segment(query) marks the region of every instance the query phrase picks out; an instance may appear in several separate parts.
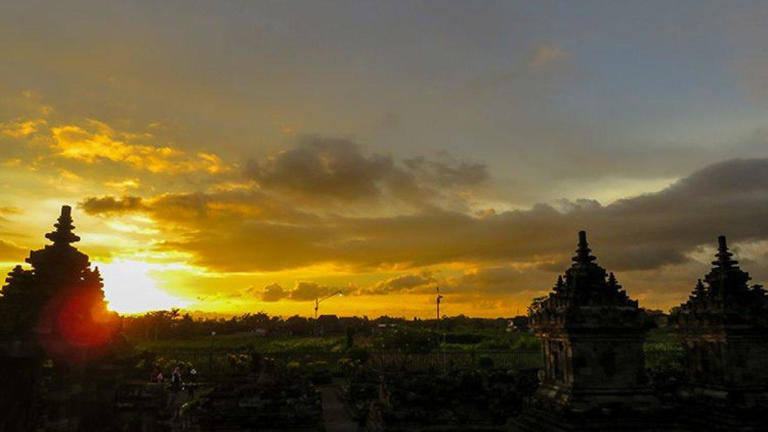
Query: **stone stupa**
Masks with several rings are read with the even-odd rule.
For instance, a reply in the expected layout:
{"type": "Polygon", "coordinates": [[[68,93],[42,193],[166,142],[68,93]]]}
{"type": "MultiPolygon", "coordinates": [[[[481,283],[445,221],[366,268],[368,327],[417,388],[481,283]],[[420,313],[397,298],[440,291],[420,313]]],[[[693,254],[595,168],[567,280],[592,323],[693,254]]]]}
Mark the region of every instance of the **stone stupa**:
{"type": "Polygon", "coordinates": [[[670,323],[677,331],[683,345],[685,356],[686,383],[680,395],[686,403],[689,421],[696,427],[705,427],[710,430],[768,430],[768,419],[765,415],[768,410],[768,295],[760,285],[749,286],[750,275],[739,268],[737,260],[733,260],[724,236],[719,236],[716,258],[709,273],[698,283],[687,301],[673,311],[670,317],[670,323]]]}
{"type": "Polygon", "coordinates": [[[643,343],[650,326],[644,311],[638,307],[638,302],[629,298],[614,276],[596,263],[588,244],[585,231],[580,231],[577,251],[571,266],[558,280],[551,293],[533,304],[529,312],[530,324],[541,341],[544,366],[540,374],[540,386],[521,416],[512,421],[512,430],[526,431],[671,430],[656,414],[660,404],[653,395],[645,374],[643,343]]]}

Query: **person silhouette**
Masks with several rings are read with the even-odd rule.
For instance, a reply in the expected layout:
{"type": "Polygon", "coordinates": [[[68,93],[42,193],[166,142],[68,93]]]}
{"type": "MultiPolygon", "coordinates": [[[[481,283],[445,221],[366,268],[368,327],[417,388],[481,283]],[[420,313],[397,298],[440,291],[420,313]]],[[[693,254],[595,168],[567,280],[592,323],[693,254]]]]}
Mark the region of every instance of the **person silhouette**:
{"type": "Polygon", "coordinates": [[[171,383],[170,388],[172,392],[178,392],[182,389],[181,372],[181,366],[177,365],[174,369],[171,376],[171,383]]]}

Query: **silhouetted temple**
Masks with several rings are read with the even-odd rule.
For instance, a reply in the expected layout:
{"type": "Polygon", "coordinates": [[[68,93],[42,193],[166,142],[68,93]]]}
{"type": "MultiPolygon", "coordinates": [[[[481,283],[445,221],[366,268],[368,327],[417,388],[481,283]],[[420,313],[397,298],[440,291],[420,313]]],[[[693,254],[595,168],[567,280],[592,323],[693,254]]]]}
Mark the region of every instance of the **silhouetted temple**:
{"type": "MultiPolygon", "coordinates": [[[[0,396],[0,431],[26,431],[35,429],[33,422],[38,422],[43,415],[37,403],[42,363],[49,359],[58,368],[81,364],[88,360],[105,353],[119,329],[119,320],[115,314],[107,311],[98,269],[91,269],[88,257],[71,245],[81,239],[74,234],[70,206],[64,206],[53,231],[45,236],[54,243],[31,253],[27,260],[32,270],[25,270],[19,265],[9,273],[0,298],[0,379],[4,385],[0,396]]],[[[81,394],[89,393],[81,390],[81,394]]]]}
{"type": "Polygon", "coordinates": [[[768,297],[761,286],[748,286],[750,275],[740,269],[728,248],[725,237],[721,236],[713,267],[703,280],[699,280],[689,299],[672,313],[670,320],[677,330],[684,347],[687,378],[687,384],[682,395],[688,403],[691,421],[709,429],[730,430],[767,430],[768,424],[765,414],[768,409],[768,297]]]}
{"type": "Polygon", "coordinates": [[[587,242],[586,233],[582,231],[572,266],[558,280],[550,295],[533,304],[529,313],[531,326],[541,340],[544,365],[539,389],[524,414],[513,422],[513,430],[658,430],[653,417],[648,415],[658,406],[645,377],[643,344],[648,328],[648,320],[636,301],[630,299],[614,277],[596,263],[587,242]]]}

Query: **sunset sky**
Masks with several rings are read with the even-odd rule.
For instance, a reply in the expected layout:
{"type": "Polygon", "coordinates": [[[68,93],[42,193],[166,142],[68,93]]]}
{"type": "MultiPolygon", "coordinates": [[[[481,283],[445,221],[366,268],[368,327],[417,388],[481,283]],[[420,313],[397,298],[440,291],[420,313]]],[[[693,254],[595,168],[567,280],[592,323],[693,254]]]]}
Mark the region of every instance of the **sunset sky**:
{"type": "Polygon", "coordinates": [[[312,299],[342,288],[346,296],[323,302],[320,313],[432,317],[436,285],[445,293],[443,312],[448,315],[509,316],[524,312],[531,299],[548,291],[569,262],[580,229],[587,229],[595,256],[644,307],[667,309],[681,302],[708,269],[718,234],[726,234],[753,283],[768,283],[768,23],[768,3],[732,1],[552,2],[544,1],[38,1],[0,2],[0,265],[4,273],[44,244],[62,205],[71,204],[81,248],[102,270],[111,307],[123,313],[179,306],[193,311],[229,313],[312,314],[312,299]]]}

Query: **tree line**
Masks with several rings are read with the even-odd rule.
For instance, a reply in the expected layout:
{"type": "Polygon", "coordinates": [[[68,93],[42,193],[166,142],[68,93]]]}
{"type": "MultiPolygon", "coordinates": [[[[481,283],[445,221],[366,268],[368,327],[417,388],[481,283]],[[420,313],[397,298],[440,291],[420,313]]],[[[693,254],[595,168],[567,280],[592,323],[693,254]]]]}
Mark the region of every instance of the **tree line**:
{"type": "Polygon", "coordinates": [[[264,312],[247,313],[226,318],[195,317],[189,313],[184,313],[179,309],[152,311],[142,315],[122,316],[122,325],[124,334],[129,337],[151,340],[208,336],[213,333],[223,335],[247,332],[256,332],[266,335],[307,336],[319,333],[340,333],[351,330],[357,332],[374,332],[380,329],[401,327],[427,329],[438,329],[442,331],[503,329],[527,330],[527,317],[519,316],[512,318],[475,318],[462,315],[451,317],[444,317],[440,320],[415,318],[411,320],[399,317],[382,316],[374,319],[366,317],[351,317],[321,316],[317,320],[296,315],[284,318],[279,316],[271,316],[264,312]]]}

